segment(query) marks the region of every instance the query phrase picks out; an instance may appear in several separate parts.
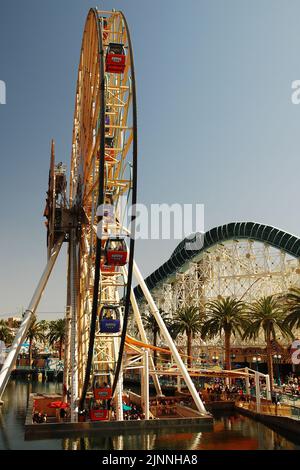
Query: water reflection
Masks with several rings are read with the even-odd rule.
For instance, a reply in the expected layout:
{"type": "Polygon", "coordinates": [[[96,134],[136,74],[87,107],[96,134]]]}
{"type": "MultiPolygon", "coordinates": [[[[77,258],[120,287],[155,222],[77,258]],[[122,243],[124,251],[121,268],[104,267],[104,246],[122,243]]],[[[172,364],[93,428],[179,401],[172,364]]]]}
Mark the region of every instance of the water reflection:
{"type": "Polygon", "coordinates": [[[150,432],[146,433],[104,436],[93,435],[88,437],[82,436],[77,438],[47,439],[36,441],[24,441],[24,427],[27,405],[30,393],[37,392],[59,393],[62,385],[53,383],[26,382],[10,381],[4,397],[4,405],[0,410],[0,449],[53,449],[76,450],[129,450],[134,449],[156,450],[160,449],[165,450],[253,450],[264,449],[268,450],[293,449],[300,449],[300,445],[296,443],[294,436],[285,437],[277,433],[260,423],[238,414],[231,414],[227,416],[215,416],[214,432],[193,432],[189,429],[181,433],[172,432],[168,430],[157,433],[150,432]]]}

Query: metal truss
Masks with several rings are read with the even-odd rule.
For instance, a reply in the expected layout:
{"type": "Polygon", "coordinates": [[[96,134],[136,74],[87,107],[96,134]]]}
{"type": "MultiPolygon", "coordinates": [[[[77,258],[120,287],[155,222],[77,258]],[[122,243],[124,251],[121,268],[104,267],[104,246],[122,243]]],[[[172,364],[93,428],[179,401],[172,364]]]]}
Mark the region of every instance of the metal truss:
{"type": "MultiPolygon", "coordinates": [[[[219,243],[197,255],[179,271],[156,286],[151,292],[159,308],[173,315],[180,309],[191,305],[199,307],[200,311],[204,311],[205,302],[229,295],[247,302],[251,302],[263,296],[286,293],[291,286],[300,286],[300,259],[293,257],[285,252],[273,247],[268,244],[247,239],[237,239],[219,243]]],[[[139,301],[141,311],[145,314],[148,310],[144,299],[139,301]]],[[[208,346],[196,337],[194,343],[200,346],[208,346]]],[[[219,339],[208,342],[210,346],[217,347],[219,339]]],[[[182,337],[177,343],[179,347],[183,347],[185,343],[182,337]]],[[[264,345],[263,339],[258,339],[258,344],[264,345]]],[[[237,344],[244,345],[240,339],[236,339],[237,344]]]]}

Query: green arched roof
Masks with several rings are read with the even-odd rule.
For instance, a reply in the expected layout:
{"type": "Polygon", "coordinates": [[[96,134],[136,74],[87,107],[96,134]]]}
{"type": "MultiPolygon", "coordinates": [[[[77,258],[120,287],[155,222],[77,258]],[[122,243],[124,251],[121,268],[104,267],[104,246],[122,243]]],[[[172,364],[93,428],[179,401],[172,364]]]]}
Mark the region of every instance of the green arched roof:
{"type": "MultiPolygon", "coordinates": [[[[213,228],[204,234],[197,234],[183,240],[179,244],[174,251],[169,259],[145,279],[147,285],[150,290],[173,274],[186,263],[202,252],[221,242],[233,239],[249,239],[266,243],[287,253],[297,258],[300,256],[300,239],[297,237],[274,227],[254,222],[238,222],[227,224],[213,228]],[[187,243],[195,241],[197,235],[199,242],[199,248],[193,249],[187,249],[187,243]]],[[[136,299],[141,299],[143,295],[141,288],[137,286],[135,290],[136,299]]]]}

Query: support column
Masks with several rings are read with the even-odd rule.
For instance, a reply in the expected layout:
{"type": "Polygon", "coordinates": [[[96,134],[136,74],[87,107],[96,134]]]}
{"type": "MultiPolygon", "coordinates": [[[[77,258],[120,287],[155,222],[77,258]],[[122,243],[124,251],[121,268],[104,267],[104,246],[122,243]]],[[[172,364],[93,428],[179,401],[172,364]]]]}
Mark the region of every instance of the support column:
{"type": "Polygon", "coordinates": [[[246,391],[246,395],[249,395],[250,397],[250,387],[249,374],[249,370],[246,366],[245,371],[247,374],[247,376],[245,380],[246,391]]]}
{"type": "Polygon", "coordinates": [[[66,402],[67,398],[67,394],[65,392],[69,390],[70,386],[70,347],[71,325],[71,308],[69,304],[66,308],[66,336],[64,350],[64,371],[63,378],[64,390],[64,394],[63,398],[66,402]]]}
{"type": "Polygon", "coordinates": [[[133,267],[134,273],[138,282],[149,305],[150,309],[154,316],[157,322],[161,332],[166,340],[167,344],[171,351],[178,368],[184,379],[198,410],[205,415],[209,414],[205,408],[193,382],[185,366],[165,324],[145,282],[138,268],[136,263],[134,261],[133,267]]]}
{"type": "Polygon", "coordinates": [[[270,377],[268,373],[265,377],[266,381],[266,397],[268,401],[271,401],[271,394],[270,377]]]}
{"type": "Polygon", "coordinates": [[[177,391],[180,392],[181,392],[181,376],[182,375],[178,374],[177,379],[177,391]]]}
{"type": "Polygon", "coordinates": [[[142,391],[142,408],[144,412],[145,416],[145,419],[148,420],[149,418],[149,352],[146,348],[143,353],[143,367],[142,371],[143,377],[142,386],[143,384],[142,391]]]}
{"type": "Polygon", "coordinates": [[[71,422],[77,422],[78,416],[78,408],[77,404],[78,396],[78,361],[77,338],[77,293],[76,270],[77,266],[76,261],[76,246],[75,242],[76,232],[73,228],[71,232],[70,246],[71,262],[70,261],[71,271],[70,277],[71,279],[71,371],[72,375],[71,382],[71,422]]]}
{"type": "Polygon", "coordinates": [[[22,344],[25,341],[27,333],[33,319],[36,310],[38,306],[43,293],[56,260],[62,245],[65,236],[62,236],[54,247],[40,280],[29,305],[26,311],[20,327],[16,335],[12,345],[5,361],[0,372],[0,401],[8,382],[10,374],[14,367],[22,344]]]}
{"type": "Polygon", "coordinates": [[[70,347],[71,325],[71,294],[70,275],[71,271],[70,266],[70,248],[69,246],[68,255],[68,262],[67,285],[67,300],[65,320],[66,322],[65,328],[66,328],[65,340],[64,353],[64,370],[63,381],[64,387],[63,398],[66,402],[67,398],[67,394],[64,392],[69,390],[70,386],[70,347]]]}
{"type": "MultiPolygon", "coordinates": [[[[119,377],[116,389],[115,396],[116,417],[117,421],[123,421],[124,419],[123,408],[123,365],[122,365],[120,370],[119,377]]],[[[118,337],[114,337],[113,340],[111,350],[111,356],[117,359],[119,351],[120,347],[120,338],[118,337]]],[[[121,328],[123,320],[121,317],[121,328]]]]}
{"type": "MultiPolygon", "coordinates": [[[[131,288],[131,293],[130,297],[134,315],[142,341],[146,344],[149,344],[141,317],[138,306],[135,296],[133,288],[131,288]]],[[[152,374],[151,375],[153,380],[157,395],[159,396],[163,396],[163,395],[160,383],[158,377],[156,373],[152,374]]],[[[153,358],[150,354],[149,358],[150,364],[151,369],[155,372],[155,367],[153,359],[153,358]]],[[[124,277],[127,279],[127,272],[126,268],[123,268],[124,277]]]]}
{"type": "Polygon", "coordinates": [[[255,381],[256,399],[256,409],[257,413],[260,413],[261,409],[261,405],[260,390],[260,385],[259,378],[260,376],[258,372],[255,372],[255,381]]]}
{"type": "Polygon", "coordinates": [[[116,411],[116,415],[117,421],[122,421],[124,420],[123,409],[123,373],[121,369],[119,376],[119,378],[117,388],[117,395],[116,400],[117,398],[116,411]]]}

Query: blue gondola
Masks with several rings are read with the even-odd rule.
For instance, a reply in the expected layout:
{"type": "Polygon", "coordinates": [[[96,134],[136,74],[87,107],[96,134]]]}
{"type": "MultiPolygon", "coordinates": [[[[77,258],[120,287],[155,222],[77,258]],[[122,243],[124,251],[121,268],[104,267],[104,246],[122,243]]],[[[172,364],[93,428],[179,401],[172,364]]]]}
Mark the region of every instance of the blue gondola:
{"type": "Polygon", "coordinates": [[[101,307],[99,322],[100,326],[100,333],[105,333],[109,334],[116,333],[120,332],[121,327],[120,322],[119,315],[119,311],[118,307],[110,305],[109,305],[101,307]]]}

